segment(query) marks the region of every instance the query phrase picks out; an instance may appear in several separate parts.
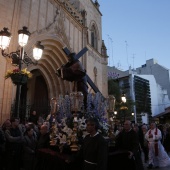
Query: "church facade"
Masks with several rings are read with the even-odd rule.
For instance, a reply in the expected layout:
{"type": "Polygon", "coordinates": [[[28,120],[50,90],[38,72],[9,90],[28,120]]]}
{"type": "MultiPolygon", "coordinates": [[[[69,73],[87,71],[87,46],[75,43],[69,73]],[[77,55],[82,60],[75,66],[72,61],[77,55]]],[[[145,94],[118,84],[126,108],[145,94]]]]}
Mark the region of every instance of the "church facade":
{"type": "MultiPolygon", "coordinates": [[[[86,46],[89,50],[79,59],[86,70],[88,75],[105,98],[108,94],[107,77],[107,64],[108,62],[106,48],[102,39],[102,15],[100,11],[100,6],[97,1],[87,0],[17,0],[13,1],[9,0],[4,0],[0,2],[0,29],[7,27],[12,34],[11,41],[9,47],[6,51],[8,53],[13,52],[19,49],[18,40],[18,30],[22,29],[23,26],[26,26],[31,34],[28,43],[24,48],[25,51],[29,57],[33,60],[32,48],[37,41],[41,41],[41,43],[44,47],[43,55],[36,66],[33,64],[28,66],[23,63],[21,68],[27,68],[33,75],[26,85],[22,85],[20,99],[26,104],[26,108],[25,112],[30,112],[33,107],[38,105],[41,100],[45,103],[39,105],[40,109],[38,114],[47,114],[47,110],[43,109],[43,105],[48,105],[49,99],[72,92],[73,88],[73,82],[69,82],[60,78],[56,74],[56,70],[69,61],[63,50],[65,46],[72,52],[78,53],[80,51],[86,46]]],[[[5,120],[10,117],[12,105],[15,99],[16,93],[16,87],[9,78],[5,80],[4,76],[7,70],[17,68],[11,64],[11,59],[7,57],[3,57],[0,53],[0,120],[1,124],[5,120]]],[[[88,91],[93,93],[93,90],[89,84],[88,91]]]]}

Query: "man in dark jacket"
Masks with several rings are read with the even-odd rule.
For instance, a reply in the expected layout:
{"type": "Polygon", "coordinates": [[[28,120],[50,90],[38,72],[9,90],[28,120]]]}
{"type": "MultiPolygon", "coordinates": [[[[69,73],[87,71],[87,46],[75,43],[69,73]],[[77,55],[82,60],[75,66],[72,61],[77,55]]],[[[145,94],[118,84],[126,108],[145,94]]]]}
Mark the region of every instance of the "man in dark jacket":
{"type": "Polygon", "coordinates": [[[33,110],[30,115],[29,120],[29,122],[34,123],[36,126],[38,121],[38,116],[36,111],[34,110],[33,110]]]}
{"type": "Polygon", "coordinates": [[[45,148],[49,148],[50,144],[50,138],[49,127],[47,125],[43,124],[44,125],[41,125],[40,129],[40,133],[38,137],[37,146],[36,148],[39,149],[45,148]]]}
{"type": "MultiPolygon", "coordinates": [[[[76,161],[80,164],[81,161],[82,163],[82,169],[85,170],[107,170],[107,164],[108,150],[108,146],[106,141],[102,135],[98,133],[98,130],[99,124],[96,118],[89,118],[86,123],[86,129],[89,134],[84,138],[83,143],[81,146],[81,148],[77,155],[71,158],[70,160],[75,161],[76,161]]],[[[68,159],[66,162],[68,161],[69,163],[68,159]]]]}
{"type": "MultiPolygon", "coordinates": [[[[124,123],[124,128],[122,132],[120,133],[119,134],[116,139],[116,147],[119,151],[123,151],[125,156],[124,158],[125,160],[123,161],[124,163],[121,168],[122,170],[126,168],[127,167],[132,170],[141,170],[145,169],[143,167],[142,161],[139,150],[139,141],[138,134],[133,130],[131,126],[131,122],[128,120],[127,119],[124,123]]],[[[122,161],[121,159],[120,161],[122,161]]]]}
{"type": "Polygon", "coordinates": [[[8,161],[6,165],[6,170],[19,170],[22,165],[21,156],[22,158],[22,153],[23,135],[18,126],[19,124],[19,119],[17,118],[11,118],[11,127],[5,131],[6,145],[6,158],[8,161]]]}

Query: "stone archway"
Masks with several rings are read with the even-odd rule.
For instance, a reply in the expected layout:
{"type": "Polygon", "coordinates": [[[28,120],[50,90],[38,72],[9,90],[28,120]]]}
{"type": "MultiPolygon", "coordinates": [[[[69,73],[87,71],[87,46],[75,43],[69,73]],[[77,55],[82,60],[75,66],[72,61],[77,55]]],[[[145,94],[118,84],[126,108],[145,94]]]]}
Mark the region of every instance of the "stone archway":
{"type": "Polygon", "coordinates": [[[32,78],[28,80],[27,84],[22,85],[21,89],[20,100],[20,115],[19,115],[21,120],[28,119],[28,118],[30,114],[33,110],[36,110],[37,114],[41,116],[45,116],[49,113],[50,107],[49,103],[48,90],[46,82],[43,76],[39,70],[37,69],[36,69],[32,71],[33,76],[32,78]]]}
{"type": "MultiPolygon", "coordinates": [[[[29,101],[31,107],[29,113],[32,110],[31,109],[36,109],[37,102],[41,100],[38,99],[44,100],[46,104],[45,104],[49,109],[49,103],[51,98],[53,97],[57,97],[61,94],[65,95],[68,91],[70,93],[72,90],[72,83],[63,80],[56,75],[56,70],[64,64],[68,62],[64,52],[62,51],[63,46],[59,41],[52,39],[43,37],[46,39],[41,40],[41,42],[44,46],[45,47],[42,58],[38,61],[38,65],[31,65],[27,68],[33,73],[33,77],[28,81],[27,88],[28,86],[27,95],[27,101],[29,101]]],[[[38,113],[39,114],[48,114],[47,112],[50,110],[44,109],[45,110],[39,109],[37,107],[38,113]]],[[[33,54],[29,53],[29,57],[33,54]]],[[[30,114],[28,113],[25,114],[29,115],[30,114]]],[[[28,50],[29,52],[29,47],[28,50]]]]}
{"type": "MultiPolygon", "coordinates": [[[[43,55],[41,59],[38,61],[38,65],[31,65],[27,68],[31,71],[37,69],[40,71],[44,78],[47,85],[48,90],[49,98],[56,97],[60,94],[66,94],[67,91],[70,92],[72,91],[72,83],[71,83],[67,81],[61,80],[61,78],[57,77],[56,72],[57,68],[59,68],[64,64],[68,62],[67,58],[63,50],[64,45],[59,41],[59,37],[55,37],[43,36],[39,39],[41,42],[41,43],[44,47],[43,55]]],[[[34,43],[35,42],[31,41],[33,43],[29,44],[27,51],[29,51],[28,55],[31,57],[32,55],[31,47],[32,47],[34,43]]]]}

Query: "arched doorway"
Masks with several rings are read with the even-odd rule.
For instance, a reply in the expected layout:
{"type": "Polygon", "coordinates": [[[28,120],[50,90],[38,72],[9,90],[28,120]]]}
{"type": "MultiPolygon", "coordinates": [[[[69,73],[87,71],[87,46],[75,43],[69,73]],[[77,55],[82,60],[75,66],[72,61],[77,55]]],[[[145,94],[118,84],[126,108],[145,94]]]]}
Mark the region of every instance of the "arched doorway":
{"type": "Polygon", "coordinates": [[[48,114],[49,108],[48,101],[49,101],[48,99],[48,95],[47,86],[45,81],[42,75],[40,75],[36,77],[35,84],[34,98],[34,102],[32,106],[31,111],[34,110],[36,110],[37,114],[40,115],[44,115],[44,116],[48,114]]]}
{"type": "MultiPolygon", "coordinates": [[[[32,112],[34,109],[37,113],[37,115],[45,117],[49,114],[50,109],[49,100],[48,90],[46,82],[44,77],[38,69],[36,69],[32,71],[33,76],[28,83],[27,100],[28,101],[29,99],[30,103],[30,112],[32,112]]],[[[28,117],[29,115],[30,113],[28,113],[28,117]]]]}
{"type": "MultiPolygon", "coordinates": [[[[44,118],[50,111],[50,100],[52,97],[56,97],[60,95],[61,94],[66,94],[66,92],[71,92],[72,90],[72,83],[63,80],[56,75],[56,71],[63,63],[67,63],[68,61],[66,56],[62,49],[63,45],[59,41],[49,38],[51,39],[43,37],[45,38],[41,40],[41,42],[45,47],[42,58],[39,60],[37,65],[30,65],[28,66],[28,70],[32,71],[33,76],[28,82],[26,88],[24,89],[23,90],[21,95],[24,94],[23,100],[26,100],[26,107],[27,107],[24,113],[23,113],[26,118],[28,118],[31,111],[36,110],[38,115],[45,115],[44,118]]],[[[32,54],[27,53],[30,57],[32,54]]]]}
{"type": "MultiPolygon", "coordinates": [[[[46,82],[43,76],[38,69],[36,69],[32,71],[33,77],[30,79],[29,79],[27,84],[22,85],[21,90],[20,97],[19,116],[21,120],[22,121],[29,118],[30,112],[32,112],[34,109],[37,113],[37,115],[45,117],[49,114],[50,110],[50,106],[49,99],[48,91],[46,82]]],[[[15,110],[15,100],[12,105],[11,112],[11,114],[12,116],[15,110]]]]}

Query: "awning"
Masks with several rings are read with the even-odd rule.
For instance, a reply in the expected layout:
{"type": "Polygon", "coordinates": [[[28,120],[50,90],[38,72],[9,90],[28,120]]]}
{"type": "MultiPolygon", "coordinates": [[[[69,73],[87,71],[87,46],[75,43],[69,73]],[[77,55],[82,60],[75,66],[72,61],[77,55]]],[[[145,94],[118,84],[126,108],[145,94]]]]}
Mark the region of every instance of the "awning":
{"type": "Polygon", "coordinates": [[[166,107],[168,108],[165,108],[165,111],[161,113],[154,116],[152,117],[156,118],[168,116],[170,116],[170,107],[166,107]]]}

